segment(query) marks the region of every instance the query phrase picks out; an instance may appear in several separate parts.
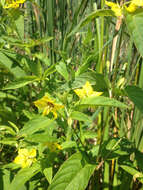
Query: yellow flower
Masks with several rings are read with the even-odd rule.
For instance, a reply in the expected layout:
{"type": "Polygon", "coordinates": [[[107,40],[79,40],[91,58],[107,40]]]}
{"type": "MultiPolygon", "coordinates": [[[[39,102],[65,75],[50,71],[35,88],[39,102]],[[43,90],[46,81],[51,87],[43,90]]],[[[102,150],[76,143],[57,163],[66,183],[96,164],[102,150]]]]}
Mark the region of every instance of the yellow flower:
{"type": "Polygon", "coordinates": [[[50,112],[53,113],[54,117],[55,120],[57,117],[57,111],[62,108],[64,108],[64,106],[59,104],[55,103],[55,101],[51,99],[46,95],[45,96],[38,100],[34,102],[35,106],[38,108],[43,109],[43,115],[48,115],[50,112]]]}
{"type": "Polygon", "coordinates": [[[36,161],[36,149],[32,148],[34,149],[29,150],[25,148],[21,149],[19,149],[18,152],[18,156],[14,159],[14,163],[19,164],[20,164],[22,168],[29,167],[33,164],[32,163],[36,161]]]}
{"type": "Polygon", "coordinates": [[[123,14],[123,8],[125,8],[128,12],[133,13],[131,12],[135,12],[138,7],[139,6],[143,6],[143,0],[131,0],[129,6],[126,6],[124,3],[121,7],[117,2],[117,4],[112,2],[105,1],[105,4],[110,7],[111,7],[111,9],[114,13],[116,16],[122,16],[123,14]]]}
{"type": "Polygon", "coordinates": [[[61,144],[60,146],[58,143],[54,142],[46,142],[45,145],[49,148],[51,152],[56,152],[57,148],[59,150],[62,150],[61,144]]]}
{"type": "Polygon", "coordinates": [[[4,4],[3,8],[18,8],[20,4],[22,4],[27,0],[6,0],[5,5],[4,4]]]}
{"type": "Polygon", "coordinates": [[[105,4],[110,7],[111,7],[111,9],[114,13],[116,16],[122,16],[122,7],[117,3],[116,3],[105,1],[105,4]]]}
{"type": "Polygon", "coordinates": [[[93,91],[93,89],[90,83],[87,81],[83,87],[81,88],[83,89],[77,89],[73,91],[80,97],[78,98],[83,98],[93,96],[99,96],[104,92],[99,92],[93,91]]]}
{"type": "Polygon", "coordinates": [[[128,7],[126,5],[125,8],[128,12],[135,12],[137,8],[137,4],[136,6],[135,4],[131,2],[128,7]]]}
{"type": "Polygon", "coordinates": [[[143,0],[132,0],[131,3],[135,4],[137,6],[143,6],[143,0]]]}

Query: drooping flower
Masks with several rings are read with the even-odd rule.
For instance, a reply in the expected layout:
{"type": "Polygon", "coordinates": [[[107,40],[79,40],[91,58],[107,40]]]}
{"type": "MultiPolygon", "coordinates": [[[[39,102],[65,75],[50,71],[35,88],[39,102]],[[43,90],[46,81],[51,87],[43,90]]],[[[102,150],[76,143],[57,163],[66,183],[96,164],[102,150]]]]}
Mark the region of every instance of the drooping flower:
{"type": "Polygon", "coordinates": [[[19,149],[18,152],[18,156],[14,159],[14,163],[19,164],[20,164],[22,168],[30,167],[32,164],[32,163],[36,161],[36,149],[33,149],[35,148],[29,150],[25,148],[21,148],[23,149],[19,149]]]}
{"type": "Polygon", "coordinates": [[[110,7],[111,7],[111,9],[117,17],[120,16],[122,16],[122,7],[117,3],[106,1],[105,0],[105,4],[110,7]]]}
{"type": "Polygon", "coordinates": [[[92,96],[99,96],[104,92],[98,92],[94,91],[90,83],[89,82],[88,80],[83,87],[81,88],[83,89],[77,89],[73,91],[80,97],[78,98],[84,98],[92,96]]]}
{"type": "Polygon", "coordinates": [[[23,4],[26,0],[6,0],[5,3],[6,4],[2,7],[6,9],[9,8],[17,8],[21,5],[19,4],[23,4]]]}
{"type": "Polygon", "coordinates": [[[43,115],[47,115],[51,112],[54,116],[54,119],[58,118],[57,117],[57,111],[62,108],[64,108],[64,106],[56,103],[55,104],[55,100],[50,99],[46,94],[45,96],[38,100],[34,102],[35,106],[38,108],[43,110],[43,115]]]}
{"type": "Polygon", "coordinates": [[[56,152],[58,150],[62,150],[62,149],[61,145],[55,142],[47,142],[44,144],[48,147],[51,152],[56,152]]]}

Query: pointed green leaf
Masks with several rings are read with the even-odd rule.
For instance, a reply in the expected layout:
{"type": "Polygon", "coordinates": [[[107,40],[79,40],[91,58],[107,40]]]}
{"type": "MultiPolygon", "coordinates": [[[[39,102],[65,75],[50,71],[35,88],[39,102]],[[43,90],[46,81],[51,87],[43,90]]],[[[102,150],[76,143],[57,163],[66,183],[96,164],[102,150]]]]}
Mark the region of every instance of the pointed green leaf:
{"type": "Polygon", "coordinates": [[[96,96],[98,97],[94,96],[90,96],[92,97],[88,97],[81,100],[79,104],[76,105],[76,107],[85,106],[83,107],[87,107],[91,106],[89,107],[96,106],[110,106],[124,108],[128,108],[128,106],[123,103],[116,100],[115,99],[102,96],[96,96]]]}
{"type": "Polygon", "coordinates": [[[131,35],[132,40],[133,39],[136,46],[140,54],[143,56],[143,37],[142,33],[143,29],[143,12],[140,12],[136,14],[127,14],[126,19],[126,21],[127,27],[131,35]]]}
{"type": "Polygon", "coordinates": [[[40,166],[38,164],[34,164],[32,167],[28,168],[21,169],[15,176],[11,184],[10,185],[10,190],[21,190],[21,187],[32,177],[37,174],[40,170],[40,166]]]}
{"type": "Polygon", "coordinates": [[[96,91],[106,91],[108,87],[103,74],[98,73],[89,71],[90,72],[86,72],[76,77],[75,80],[72,85],[72,88],[81,88],[84,84],[85,86],[86,81],[89,81],[91,85],[95,85],[96,91]]]}
{"type": "Polygon", "coordinates": [[[137,107],[143,114],[143,90],[140,88],[136,86],[127,86],[125,89],[126,92],[129,98],[135,105],[136,107],[137,105],[137,107]]]}
{"type": "Polygon", "coordinates": [[[60,62],[57,66],[56,64],[56,69],[65,79],[67,82],[69,80],[69,76],[66,65],[64,62],[60,62]]]}
{"type": "Polygon", "coordinates": [[[20,77],[24,77],[25,76],[25,72],[17,65],[13,63],[13,62],[9,57],[4,54],[5,53],[0,52],[0,65],[2,65],[4,67],[12,74],[17,78],[20,77]]]}
{"type": "Polygon", "coordinates": [[[111,10],[105,9],[107,10],[99,10],[95,11],[92,13],[88,15],[82,20],[80,22],[68,35],[67,38],[68,38],[72,35],[76,33],[78,31],[84,26],[89,23],[94,19],[98,17],[109,16],[115,16],[113,11],[111,10]]]}
{"type": "Polygon", "coordinates": [[[57,140],[57,139],[49,134],[49,131],[47,131],[43,133],[38,133],[38,132],[35,134],[30,135],[25,138],[25,140],[26,140],[37,143],[41,143],[52,142],[56,142],[57,140]]]}
{"type": "Polygon", "coordinates": [[[56,126],[56,122],[47,118],[48,117],[40,116],[36,116],[36,117],[27,122],[24,126],[19,133],[19,135],[30,135],[42,129],[48,128],[49,134],[52,134],[52,132],[55,126],[56,126]]]}
{"type": "Polygon", "coordinates": [[[3,90],[14,89],[20,88],[26,85],[34,82],[38,80],[40,80],[35,76],[28,76],[26,77],[25,77],[17,79],[17,81],[15,81],[7,85],[3,88],[3,90]]]}
{"type": "Polygon", "coordinates": [[[10,171],[5,169],[3,173],[4,174],[3,177],[3,188],[0,188],[5,190],[7,189],[10,189],[10,171]]]}
{"type": "Polygon", "coordinates": [[[24,37],[24,17],[25,16],[22,15],[18,16],[18,17],[15,21],[16,29],[19,36],[23,41],[24,37]]]}
{"type": "Polygon", "coordinates": [[[9,99],[18,100],[18,98],[10,94],[2,92],[0,92],[0,98],[4,98],[9,99]]]}
{"type": "Polygon", "coordinates": [[[48,167],[50,168],[45,168],[43,172],[45,176],[49,183],[50,184],[51,184],[53,173],[52,167],[48,167]]]}
{"type": "Polygon", "coordinates": [[[74,141],[66,141],[61,144],[62,148],[63,149],[72,148],[73,147],[77,147],[76,142],[74,141]]]}
{"type": "Polygon", "coordinates": [[[140,172],[136,169],[132,167],[125,165],[120,165],[121,168],[133,176],[133,177],[136,181],[136,177],[142,184],[143,182],[143,173],[140,172]]]}
{"type": "Polygon", "coordinates": [[[71,119],[77,120],[80,121],[87,121],[91,122],[91,121],[90,117],[85,114],[81,112],[75,111],[73,111],[70,115],[71,119]]]}
{"type": "Polygon", "coordinates": [[[65,161],[57,173],[54,177],[51,184],[48,189],[49,190],[85,190],[90,178],[94,171],[96,166],[95,165],[85,164],[83,167],[82,159],[82,155],[78,153],[77,153],[73,155],[66,161],[65,161]]]}

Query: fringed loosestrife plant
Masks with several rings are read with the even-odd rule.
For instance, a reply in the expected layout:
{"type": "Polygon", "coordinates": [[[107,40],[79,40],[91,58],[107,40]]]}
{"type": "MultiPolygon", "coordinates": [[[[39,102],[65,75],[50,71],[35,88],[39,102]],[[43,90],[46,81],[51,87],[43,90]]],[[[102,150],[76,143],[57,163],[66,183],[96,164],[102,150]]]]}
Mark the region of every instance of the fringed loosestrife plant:
{"type": "Polygon", "coordinates": [[[83,87],[81,88],[83,89],[77,89],[73,91],[78,95],[80,99],[92,96],[98,96],[102,95],[103,92],[98,92],[94,91],[90,83],[89,82],[88,80],[83,87]]]}
{"type": "Polygon", "coordinates": [[[34,102],[35,106],[38,108],[43,110],[43,114],[44,116],[49,114],[50,112],[54,115],[54,119],[58,118],[57,117],[57,111],[62,108],[64,108],[64,106],[59,104],[55,103],[55,100],[50,99],[46,94],[45,96],[38,100],[34,102]]]}
{"type": "Polygon", "coordinates": [[[21,165],[22,168],[30,167],[32,164],[32,163],[36,161],[36,149],[33,149],[35,148],[29,150],[25,148],[21,149],[19,149],[18,152],[18,156],[14,159],[14,163],[21,165]]]}

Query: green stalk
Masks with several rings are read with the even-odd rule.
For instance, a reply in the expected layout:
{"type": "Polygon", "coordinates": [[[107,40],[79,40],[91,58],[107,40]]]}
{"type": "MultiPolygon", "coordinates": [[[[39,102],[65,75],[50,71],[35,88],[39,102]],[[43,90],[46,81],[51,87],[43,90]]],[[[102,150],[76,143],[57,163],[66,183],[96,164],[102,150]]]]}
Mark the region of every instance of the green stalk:
{"type": "Polygon", "coordinates": [[[115,168],[113,182],[113,190],[118,190],[118,186],[122,183],[121,182],[120,183],[118,179],[119,171],[118,172],[119,168],[117,160],[116,160],[115,164],[115,168]]]}
{"type": "MultiPolygon", "coordinates": [[[[103,142],[108,140],[109,138],[109,130],[110,126],[109,121],[110,121],[109,112],[110,108],[104,108],[103,120],[103,124],[105,124],[104,131],[103,142]]],[[[109,190],[110,186],[109,183],[111,182],[109,181],[110,175],[110,166],[109,162],[107,162],[105,161],[104,167],[104,171],[103,176],[104,174],[103,178],[104,176],[104,186],[103,190],[109,190]]]]}
{"type": "MultiPolygon", "coordinates": [[[[48,19],[46,25],[46,34],[47,38],[49,36],[54,38],[55,37],[54,32],[54,19],[55,13],[54,15],[55,5],[55,0],[49,0],[45,2],[46,12],[46,13],[48,17],[48,19]]],[[[55,61],[54,54],[54,40],[53,40],[49,42],[48,45],[50,49],[49,52],[51,65],[53,65],[55,61]]]]}

